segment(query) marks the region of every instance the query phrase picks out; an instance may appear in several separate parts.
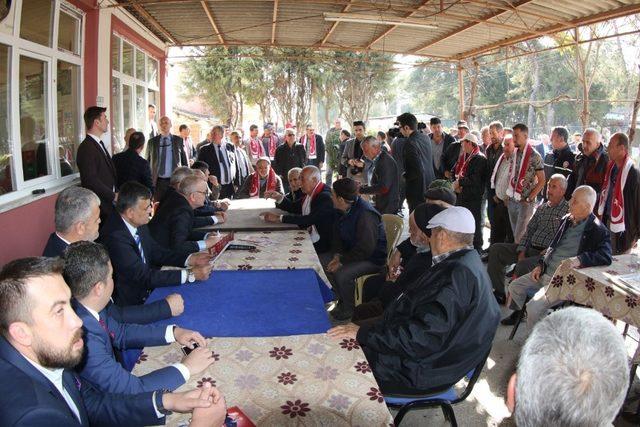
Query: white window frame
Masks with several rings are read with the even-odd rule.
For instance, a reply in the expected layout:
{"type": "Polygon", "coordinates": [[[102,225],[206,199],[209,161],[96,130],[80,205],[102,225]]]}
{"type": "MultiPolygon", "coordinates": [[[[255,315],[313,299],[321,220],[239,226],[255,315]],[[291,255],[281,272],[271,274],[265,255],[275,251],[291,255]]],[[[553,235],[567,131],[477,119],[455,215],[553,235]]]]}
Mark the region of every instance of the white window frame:
{"type": "MultiPolygon", "coordinates": [[[[50,190],[60,186],[68,185],[80,176],[77,172],[61,178],[57,144],[58,138],[57,95],[57,71],[58,61],[62,61],[78,66],[80,83],[78,94],[78,105],[83,106],[84,86],[84,32],[86,21],[84,12],[63,0],[52,0],[54,9],[53,26],[51,37],[51,46],[45,46],[20,38],[20,30],[22,7],[29,0],[16,0],[13,5],[15,9],[13,29],[13,34],[0,33],[0,43],[8,47],[10,51],[9,70],[9,83],[10,109],[9,114],[11,125],[9,137],[11,150],[11,165],[13,190],[0,196],[0,212],[15,207],[16,202],[20,205],[31,201],[32,191],[38,189],[50,190]],[[25,181],[23,173],[21,139],[20,135],[19,70],[21,56],[27,57],[43,61],[47,64],[47,75],[44,84],[46,89],[45,100],[47,104],[46,122],[47,142],[47,158],[49,175],[25,181]],[[58,48],[58,32],[59,14],[61,9],[79,20],[78,39],[80,46],[78,55],[58,48]],[[24,199],[24,203],[20,203],[24,199]]],[[[84,129],[81,113],[76,118],[80,132],[84,129]]],[[[82,138],[82,134],[76,137],[82,138]]]]}

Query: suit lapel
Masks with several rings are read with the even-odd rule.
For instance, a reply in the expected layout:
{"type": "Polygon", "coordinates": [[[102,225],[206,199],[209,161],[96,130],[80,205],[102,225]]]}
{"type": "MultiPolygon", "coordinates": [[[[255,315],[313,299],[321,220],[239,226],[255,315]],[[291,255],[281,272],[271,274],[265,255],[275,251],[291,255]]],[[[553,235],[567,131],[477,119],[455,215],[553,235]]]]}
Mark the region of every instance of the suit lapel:
{"type": "MultiPolygon", "coordinates": [[[[80,391],[82,386],[82,383],[77,375],[65,369],[63,376],[63,385],[65,389],[72,399],[77,407],[80,418],[80,423],[84,426],[88,426],[88,415],[84,406],[82,398],[80,391]]],[[[74,417],[73,411],[69,408],[74,417]]]]}

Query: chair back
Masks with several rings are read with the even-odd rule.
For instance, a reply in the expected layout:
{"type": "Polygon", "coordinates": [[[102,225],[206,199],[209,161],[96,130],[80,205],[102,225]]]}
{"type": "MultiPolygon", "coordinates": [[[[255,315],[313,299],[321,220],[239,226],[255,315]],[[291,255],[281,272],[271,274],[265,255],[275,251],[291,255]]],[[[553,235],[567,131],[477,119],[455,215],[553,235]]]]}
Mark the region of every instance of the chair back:
{"type": "Polygon", "coordinates": [[[387,258],[389,258],[394,249],[398,244],[402,234],[404,226],[403,218],[399,217],[398,215],[392,214],[382,214],[382,220],[384,225],[386,237],[387,245],[387,258]]]}

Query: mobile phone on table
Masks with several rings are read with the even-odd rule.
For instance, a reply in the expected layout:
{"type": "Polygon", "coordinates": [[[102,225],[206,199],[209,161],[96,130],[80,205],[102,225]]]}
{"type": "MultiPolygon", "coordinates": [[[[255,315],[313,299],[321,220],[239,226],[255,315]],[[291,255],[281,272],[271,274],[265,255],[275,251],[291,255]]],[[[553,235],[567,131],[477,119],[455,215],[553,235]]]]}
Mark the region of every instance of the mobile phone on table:
{"type": "Polygon", "coordinates": [[[190,354],[193,350],[199,347],[199,345],[198,344],[194,342],[193,345],[193,347],[191,348],[187,346],[181,346],[181,349],[185,356],[190,354]]]}

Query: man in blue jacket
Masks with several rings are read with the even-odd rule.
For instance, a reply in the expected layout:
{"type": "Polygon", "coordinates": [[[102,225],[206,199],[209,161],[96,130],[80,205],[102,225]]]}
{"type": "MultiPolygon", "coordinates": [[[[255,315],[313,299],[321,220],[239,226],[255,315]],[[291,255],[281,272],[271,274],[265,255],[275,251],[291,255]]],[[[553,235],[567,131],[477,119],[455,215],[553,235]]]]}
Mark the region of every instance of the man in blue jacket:
{"type": "Polygon", "coordinates": [[[563,219],[551,244],[532,272],[518,278],[509,285],[509,291],[512,298],[510,308],[516,310],[509,318],[503,320],[502,324],[511,324],[518,311],[524,308],[527,293],[533,290],[537,290],[536,294],[527,304],[528,326],[532,327],[551,306],[546,297],[546,287],[550,282],[558,266],[565,260],[570,260],[573,267],[578,268],[597,266],[610,265],[612,261],[612,250],[609,230],[596,217],[592,212],[597,199],[597,194],[591,186],[583,185],[575,189],[569,203],[569,213],[563,219]]]}
{"type": "Polygon", "coordinates": [[[206,343],[201,334],[172,325],[167,326],[124,324],[112,318],[105,309],[110,300],[113,289],[112,269],[107,251],[102,245],[91,242],[79,242],[71,245],[65,253],[65,265],[63,275],[72,292],[74,299],[72,303],[77,315],[82,319],[87,350],[81,363],[77,368],[81,378],[89,382],[100,391],[112,393],[133,394],[162,389],[174,390],[186,382],[193,375],[203,371],[213,362],[212,353],[206,349],[206,343]],[[159,369],[141,377],[137,377],[126,370],[115,359],[114,348],[123,351],[130,348],[140,348],[167,344],[175,341],[191,348],[196,342],[199,348],[195,349],[179,363],[159,369]]]}
{"type": "Polygon", "coordinates": [[[58,258],[39,257],[15,260],[5,265],[0,272],[0,378],[0,426],[30,426],[28,427],[153,425],[164,424],[164,416],[172,411],[193,412],[192,425],[221,425],[224,419],[225,404],[219,393],[207,383],[202,390],[193,390],[182,393],[169,393],[160,390],[127,396],[101,393],[70,370],[81,361],[84,345],[82,334],[82,323],[70,305],[71,293],[62,276],[63,261],[58,258]]]}

